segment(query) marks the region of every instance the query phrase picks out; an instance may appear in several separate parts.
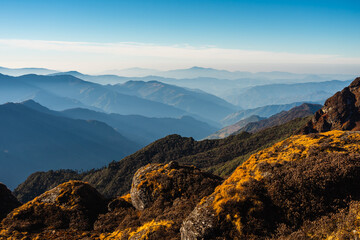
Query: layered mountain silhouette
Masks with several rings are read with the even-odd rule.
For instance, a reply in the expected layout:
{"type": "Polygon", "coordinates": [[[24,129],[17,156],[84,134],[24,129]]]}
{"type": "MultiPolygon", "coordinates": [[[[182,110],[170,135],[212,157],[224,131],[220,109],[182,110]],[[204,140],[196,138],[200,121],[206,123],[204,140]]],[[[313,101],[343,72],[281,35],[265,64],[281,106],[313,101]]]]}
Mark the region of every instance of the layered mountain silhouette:
{"type": "Polygon", "coordinates": [[[21,104],[8,103],[0,106],[0,153],[2,164],[0,171],[0,181],[6,183],[9,187],[13,188],[22,181],[30,174],[35,171],[64,168],[81,169],[85,170],[101,166],[111,161],[125,156],[137,150],[139,145],[124,137],[112,128],[104,123],[97,121],[76,120],[47,113],[42,111],[38,111],[21,104]]]}
{"type": "Polygon", "coordinates": [[[273,105],[269,105],[262,107],[257,107],[259,108],[241,110],[233,113],[227,116],[223,119],[220,121],[223,126],[228,126],[234,124],[239,121],[250,117],[255,115],[264,118],[268,118],[274,115],[283,111],[287,111],[294,107],[299,106],[305,102],[296,102],[294,103],[287,104],[273,105]]]}
{"type": "Polygon", "coordinates": [[[97,120],[105,123],[112,127],[124,136],[142,146],[147,145],[156,140],[171,134],[178,134],[185,137],[192,137],[195,139],[201,139],[203,138],[212,131],[217,129],[217,128],[188,116],[184,116],[180,118],[151,118],[138,115],[132,115],[108,114],[79,108],[77,109],[70,109],[61,112],[63,116],[75,119],[93,120],[97,120]]]}
{"type": "Polygon", "coordinates": [[[185,116],[178,119],[172,118],[151,118],[138,115],[131,115],[109,114],[82,108],[78,108],[61,111],[53,111],[39,104],[32,100],[26,101],[21,103],[21,104],[40,112],[74,119],[91,120],[96,120],[107,124],[117,130],[120,134],[136,143],[140,146],[144,146],[158,139],[171,134],[177,134],[190,137],[191,136],[197,139],[201,139],[212,131],[217,129],[205,123],[188,116],[185,116]]]}
{"type": "Polygon", "coordinates": [[[21,102],[30,99],[32,99],[51,109],[58,110],[63,110],[71,108],[87,108],[92,110],[125,115],[140,115],[148,117],[166,117],[179,118],[186,115],[191,116],[201,121],[205,121],[214,126],[218,126],[217,121],[229,114],[238,109],[231,104],[213,95],[198,91],[186,89],[166,84],[153,82],[130,82],[123,85],[107,86],[85,81],[71,75],[59,75],[55,74],[50,76],[30,75],[15,77],[0,75],[0,103],[13,102],[21,102]],[[213,113],[218,111],[218,115],[213,113]]]}
{"type": "Polygon", "coordinates": [[[222,99],[210,94],[200,91],[186,89],[156,81],[142,82],[144,81],[130,81],[123,84],[118,84],[110,87],[121,93],[137,96],[145,99],[170,105],[188,112],[214,121],[218,121],[229,114],[239,109],[222,99]]]}
{"type": "Polygon", "coordinates": [[[322,105],[305,103],[299,106],[294,107],[287,111],[283,111],[272,116],[268,118],[262,118],[256,115],[253,115],[249,117],[239,121],[236,123],[229,126],[223,128],[212,134],[207,137],[207,139],[217,139],[226,137],[233,134],[237,134],[241,132],[248,132],[253,133],[264,129],[283,124],[297,118],[303,118],[312,115],[319,109],[323,106],[322,105]]]}
{"type": "MultiPolygon", "coordinates": [[[[0,237],[7,238],[77,239],[81,238],[100,239],[183,239],[355,239],[359,238],[360,195],[358,190],[360,186],[360,132],[356,131],[359,122],[358,95],[360,79],[358,78],[342,91],[337,93],[312,117],[298,118],[284,124],[252,133],[245,132],[219,140],[196,141],[176,135],[172,135],[157,141],[118,162],[114,162],[104,168],[82,173],[64,170],[35,173],[16,189],[15,195],[28,202],[10,211],[0,224],[0,237]],[[221,175],[217,170],[231,169],[222,179],[198,168],[221,175]],[[301,129],[314,130],[306,134],[298,134],[301,129]]],[[[309,105],[303,105],[297,109],[314,111],[309,105]]]]}
{"type": "Polygon", "coordinates": [[[342,81],[353,79],[356,75],[336,74],[299,74],[284,72],[262,72],[254,73],[237,71],[233,72],[209,68],[193,67],[194,68],[172,70],[163,72],[149,69],[134,68],[117,71],[107,71],[102,75],[91,75],[80,73],[76,71],[62,72],[55,73],[50,75],[71,75],[84,80],[104,84],[113,84],[124,83],[128,81],[158,81],[176,86],[202,90],[220,97],[235,96],[241,89],[246,88],[263,85],[274,84],[305,83],[312,83],[328,81],[330,79],[336,79],[342,81]]]}
{"type": "Polygon", "coordinates": [[[241,120],[229,126],[223,128],[206,137],[206,139],[219,139],[227,137],[241,129],[248,125],[249,123],[256,122],[266,119],[255,115],[251,115],[251,116],[241,120]]]}
{"type": "Polygon", "coordinates": [[[69,104],[61,105],[63,100],[55,101],[57,105],[51,104],[52,100],[48,102],[46,97],[39,98],[33,97],[40,92],[44,92],[49,95],[64,99],[64,98],[78,103],[77,107],[87,107],[95,109],[100,109],[103,111],[124,114],[138,114],[153,117],[179,117],[184,116],[185,112],[177,108],[156,102],[143,99],[133,96],[122,94],[116,91],[113,91],[101,85],[85,81],[69,75],[50,76],[30,75],[26,75],[18,77],[13,77],[0,75],[0,89],[2,96],[2,102],[19,102],[34,98],[41,104],[55,110],[63,110],[69,108],[69,104]]]}
{"type": "Polygon", "coordinates": [[[307,102],[322,103],[336,92],[350,84],[351,81],[342,81],[332,80],[334,81],[301,83],[291,84],[274,84],[257,86],[246,89],[236,89],[231,93],[226,96],[223,96],[226,100],[245,109],[254,108],[270,105],[287,104],[295,102],[307,102]]]}
{"type": "Polygon", "coordinates": [[[354,75],[338,74],[299,74],[287,72],[274,71],[270,72],[259,72],[255,73],[243,71],[233,71],[221,70],[213,68],[209,68],[194,66],[194,67],[183,69],[176,69],[165,71],[160,71],[152,69],[137,68],[133,68],[120,70],[114,70],[106,71],[105,74],[113,74],[121,76],[132,77],[137,77],[156,76],[168,78],[184,79],[199,78],[209,78],[226,79],[233,80],[246,78],[249,79],[264,79],[268,81],[275,80],[284,80],[288,82],[292,80],[299,81],[325,81],[329,79],[334,79],[345,80],[349,79],[354,78],[354,75]]]}
{"type": "Polygon", "coordinates": [[[239,133],[244,131],[253,133],[267,128],[283,124],[297,118],[303,118],[309,116],[311,116],[318,110],[322,107],[322,105],[314,104],[309,104],[305,103],[301,105],[293,108],[288,111],[283,111],[268,118],[255,122],[248,123],[248,124],[237,131],[233,134],[239,133]]]}
{"type": "Polygon", "coordinates": [[[10,68],[0,67],[0,73],[2,74],[14,76],[19,76],[29,74],[35,74],[42,75],[53,74],[57,72],[58,71],[44,68],[10,68]]]}

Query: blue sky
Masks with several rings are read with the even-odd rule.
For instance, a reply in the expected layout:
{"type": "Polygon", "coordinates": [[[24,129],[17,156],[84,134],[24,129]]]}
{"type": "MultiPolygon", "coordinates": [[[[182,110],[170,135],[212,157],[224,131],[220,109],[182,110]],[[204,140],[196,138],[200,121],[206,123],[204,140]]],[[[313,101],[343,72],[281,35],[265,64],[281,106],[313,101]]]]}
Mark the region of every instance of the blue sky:
{"type": "MultiPolygon", "coordinates": [[[[279,1],[263,0],[232,1],[228,0],[190,0],[135,0],[119,1],[111,0],[102,1],[89,0],[85,1],[77,0],[68,1],[38,0],[0,0],[0,38],[4,42],[0,46],[0,54],[13,54],[23,59],[16,63],[16,59],[9,60],[7,65],[6,59],[0,58],[0,65],[19,66],[26,63],[26,56],[21,57],[19,49],[13,46],[4,46],[6,40],[34,40],[66,42],[83,42],[92,43],[96,45],[128,42],[161,46],[190,46],[194,48],[213,47],[224,49],[235,49],[249,51],[259,51],[294,54],[325,55],[337,56],[343,58],[347,58],[346,64],[358,65],[360,56],[360,1],[304,0],[300,1],[296,0],[279,1]]],[[[39,58],[46,59],[46,49],[23,49],[23,52],[34,54],[39,58]]],[[[174,64],[167,67],[187,67],[178,59],[174,59],[174,64]]],[[[161,68],[161,60],[158,65],[145,64],[140,60],[140,67],[153,67],[161,68]]],[[[207,64],[200,61],[202,65],[217,66],[214,62],[207,64]]],[[[101,68],[118,67],[114,64],[109,64],[101,68]]],[[[239,68],[234,64],[229,64],[229,69],[239,68]]],[[[54,53],[54,49],[47,49],[49,55],[54,53]]],[[[126,67],[132,67],[136,62],[133,55],[133,63],[126,67]]],[[[79,57],[79,51],[74,51],[74,55],[79,57]]],[[[227,64],[222,64],[220,68],[226,68],[227,64]]],[[[336,64],[335,60],[330,64],[336,64]]],[[[41,64],[41,60],[35,63],[41,64]]],[[[170,56],[165,59],[169,61],[170,56]]]]}

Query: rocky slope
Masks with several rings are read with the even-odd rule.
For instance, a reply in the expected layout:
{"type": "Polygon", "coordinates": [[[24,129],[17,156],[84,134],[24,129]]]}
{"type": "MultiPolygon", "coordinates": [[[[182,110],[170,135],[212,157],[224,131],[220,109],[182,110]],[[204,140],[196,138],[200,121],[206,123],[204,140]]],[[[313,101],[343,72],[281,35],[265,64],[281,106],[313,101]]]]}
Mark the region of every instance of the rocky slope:
{"type": "Polygon", "coordinates": [[[303,130],[304,133],[324,132],[332,130],[360,130],[360,78],[356,78],[350,85],[334,95],[327,100],[322,108],[316,113],[312,119],[303,130]]]}
{"type": "Polygon", "coordinates": [[[207,170],[221,176],[227,176],[252,153],[257,151],[261,148],[267,147],[278,141],[285,139],[303,126],[308,121],[304,119],[297,119],[284,125],[265,130],[254,134],[245,133],[218,140],[212,140],[196,141],[191,138],[185,138],[178,135],[171,135],[155,142],[118,162],[114,162],[103,168],[82,173],[78,173],[74,171],[66,171],[62,170],[45,172],[38,172],[30,175],[26,181],[21,184],[15,189],[14,194],[23,202],[28,201],[59,184],[72,179],[85,181],[90,183],[101,193],[107,197],[112,197],[121,195],[129,191],[131,184],[131,177],[139,168],[150,163],[165,163],[175,160],[182,164],[194,165],[199,168],[207,170]]]}
{"type": "Polygon", "coordinates": [[[133,177],[130,193],[107,201],[93,188],[83,182],[71,181],[54,188],[11,212],[0,224],[0,238],[10,238],[21,239],[25,237],[45,239],[182,239],[342,239],[359,239],[360,194],[358,190],[360,186],[360,133],[349,131],[328,131],[330,132],[305,135],[296,135],[254,154],[246,161],[224,182],[218,177],[205,173],[194,167],[180,166],[175,162],[164,164],[151,164],[139,169],[133,177]]]}
{"type": "MultiPolygon", "coordinates": [[[[299,234],[314,239],[324,239],[333,233],[329,230],[316,237],[311,237],[311,231],[307,227],[309,222],[335,213],[339,213],[344,209],[345,213],[351,202],[360,200],[360,195],[358,191],[360,184],[360,134],[356,132],[331,131],[327,133],[308,135],[297,135],[253,155],[236,170],[223,184],[216,188],[215,192],[201,201],[183,223],[181,230],[181,239],[298,239],[299,234]],[[297,232],[302,228],[307,230],[308,234],[297,232]]],[[[357,225],[350,234],[353,240],[359,237],[357,225]]]]}
{"type": "Polygon", "coordinates": [[[180,166],[175,161],[167,164],[156,164],[148,165],[138,170],[133,178],[130,194],[107,201],[93,188],[86,183],[78,181],[70,181],[56,187],[14,210],[0,223],[0,239],[12,237],[16,239],[30,238],[47,239],[169,239],[179,239],[180,226],[184,219],[201,199],[214,191],[215,187],[222,183],[222,179],[213,175],[205,173],[194,167],[180,166]]]}

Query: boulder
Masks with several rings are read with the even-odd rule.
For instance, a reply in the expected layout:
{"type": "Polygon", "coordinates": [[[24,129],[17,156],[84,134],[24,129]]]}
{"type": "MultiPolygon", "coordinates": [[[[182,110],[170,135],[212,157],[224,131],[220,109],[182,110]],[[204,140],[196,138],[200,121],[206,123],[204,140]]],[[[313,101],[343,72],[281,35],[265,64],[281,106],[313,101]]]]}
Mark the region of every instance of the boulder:
{"type": "Polygon", "coordinates": [[[106,201],[96,190],[88,184],[80,181],[69,181],[58,186],[48,191],[31,201],[14,210],[3,220],[2,225],[4,228],[13,230],[30,232],[39,231],[46,229],[62,229],[85,230],[91,230],[98,215],[106,211],[106,201]]]}
{"type": "Polygon", "coordinates": [[[200,200],[214,191],[215,187],[222,183],[222,179],[214,175],[203,172],[197,168],[192,166],[181,166],[176,162],[171,162],[167,164],[150,164],[139,169],[134,175],[130,193],[132,206],[128,204],[128,195],[116,199],[109,204],[111,212],[101,215],[95,225],[98,231],[109,232],[111,226],[117,225],[111,234],[105,234],[104,239],[180,239],[180,227],[183,220],[193,209],[200,200]]]}

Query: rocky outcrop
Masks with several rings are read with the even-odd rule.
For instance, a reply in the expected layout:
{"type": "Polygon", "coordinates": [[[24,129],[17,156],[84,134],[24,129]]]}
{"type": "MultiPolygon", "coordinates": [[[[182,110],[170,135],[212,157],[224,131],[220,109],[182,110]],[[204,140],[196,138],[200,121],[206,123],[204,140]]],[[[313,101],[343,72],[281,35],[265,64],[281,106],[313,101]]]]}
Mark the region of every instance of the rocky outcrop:
{"type": "Polygon", "coordinates": [[[360,130],[360,77],[354,80],[349,86],[345,88],[340,92],[338,92],[327,100],[324,105],[320,110],[316,112],[313,118],[307,124],[301,132],[306,134],[309,133],[324,132],[332,130],[360,130]]]}
{"type": "Polygon", "coordinates": [[[98,231],[109,232],[108,223],[117,223],[116,229],[113,229],[113,234],[104,234],[104,239],[178,239],[180,236],[180,227],[183,220],[193,209],[202,198],[212,193],[217,185],[221,183],[222,179],[213,175],[200,171],[197,167],[181,166],[176,162],[171,162],[168,164],[150,164],[139,169],[134,175],[130,193],[131,199],[126,195],[115,200],[108,205],[114,210],[106,214],[101,215],[95,225],[98,231]],[[132,206],[128,204],[131,200],[132,206]]]}
{"type": "Polygon", "coordinates": [[[12,211],[2,222],[2,227],[13,230],[31,232],[39,231],[47,229],[62,229],[85,230],[91,230],[98,215],[106,211],[106,203],[103,197],[92,187],[84,182],[76,181],[69,181],[69,182],[62,184],[43,194],[31,201],[12,211]]]}
{"type": "MultiPolygon", "coordinates": [[[[196,239],[286,239],[290,236],[301,236],[296,231],[307,228],[309,222],[324,217],[331,218],[331,214],[347,210],[352,201],[360,201],[359,189],[360,185],[360,132],[331,131],[326,133],[294,136],[271,147],[253,155],[236,170],[223,184],[216,188],[215,192],[205,199],[201,201],[188,217],[184,221],[181,228],[181,239],[196,239]]],[[[330,230],[324,233],[318,230],[319,238],[324,239],[332,234],[330,230]]]]}
{"type": "Polygon", "coordinates": [[[19,201],[13,196],[11,192],[4,184],[0,183],[0,220],[6,217],[6,215],[12,211],[12,210],[21,205],[19,201]]]}
{"type": "Polygon", "coordinates": [[[190,199],[195,196],[208,192],[220,183],[221,179],[213,175],[205,173],[194,167],[179,166],[177,162],[173,161],[167,164],[151,164],[139,169],[134,175],[130,193],[133,206],[139,210],[143,210],[149,207],[153,204],[160,198],[166,201],[172,202],[177,199],[190,199]]]}

